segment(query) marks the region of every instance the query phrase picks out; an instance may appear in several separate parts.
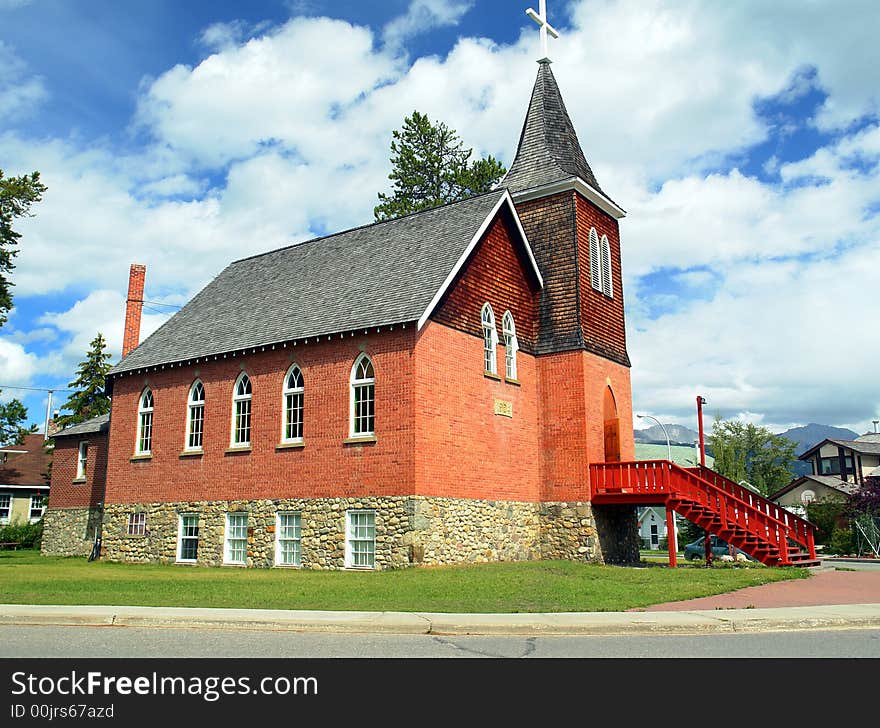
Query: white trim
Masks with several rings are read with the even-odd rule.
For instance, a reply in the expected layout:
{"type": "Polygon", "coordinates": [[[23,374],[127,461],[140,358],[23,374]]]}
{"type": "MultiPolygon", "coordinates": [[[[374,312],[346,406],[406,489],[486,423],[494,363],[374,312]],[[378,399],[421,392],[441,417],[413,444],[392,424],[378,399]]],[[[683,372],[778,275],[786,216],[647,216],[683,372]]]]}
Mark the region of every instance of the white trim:
{"type": "Polygon", "coordinates": [[[141,392],[138,402],[135,455],[150,455],[151,453],[153,434],[153,415],[155,407],[155,398],[153,397],[151,388],[147,385],[141,392]],[[149,414],[149,447],[146,449],[142,449],[142,441],[144,416],[149,414]],[[144,407],[144,397],[149,392],[150,400],[150,407],[144,407]]]}
{"type": "MultiPolygon", "coordinates": [[[[375,570],[376,566],[376,513],[375,509],[352,509],[346,510],[345,517],[345,538],[344,561],[345,568],[363,570],[375,570]],[[372,564],[368,566],[358,565],[353,564],[353,555],[351,547],[352,539],[351,516],[355,514],[372,514],[373,518],[373,535],[372,564]]],[[[367,539],[358,539],[358,541],[363,541],[367,539]]]]}
{"type": "Polygon", "coordinates": [[[290,568],[299,568],[302,564],[302,515],[300,511],[276,511],[275,530],[275,552],[274,565],[290,568]],[[281,561],[281,518],[284,516],[296,516],[299,520],[299,538],[284,540],[295,541],[299,543],[298,558],[299,563],[286,564],[281,561]]]}
{"type": "Polygon", "coordinates": [[[361,352],[355,360],[350,372],[349,385],[350,400],[349,407],[349,438],[371,437],[375,435],[376,395],[375,385],[376,381],[375,366],[370,356],[365,352],[361,352]],[[373,386],[373,428],[369,431],[355,432],[355,388],[364,386],[373,386]],[[373,372],[373,378],[357,379],[356,373],[360,363],[365,359],[368,361],[373,372]]]}
{"type": "Polygon", "coordinates": [[[50,486],[46,485],[33,485],[11,484],[0,484],[0,489],[16,489],[39,490],[44,490],[48,491],[50,486]]]}
{"type": "Polygon", "coordinates": [[[199,513],[180,513],[178,520],[178,535],[177,542],[176,561],[180,563],[197,563],[197,559],[184,559],[181,557],[183,542],[183,519],[186,517],[192,517],[196,518],[196,527],[197,531],[196,542],[196,550],[197,556],[201,536],[199,522],[199,513]]]}
{"type": "Polygon", "coordinates": [[[223,557],[223,563],[229,565],[247,565],[248,526],[249,520],[249,515],[247,511],[226,512],[225,518],[223,557]],[[230,525],[233,518],[239,520],[242,516],[244,519],[244,537],[231,538],[230,529],[230,525]],[[244,551],[241,560],[233,560],[231,557],[231,541],[243,542],[244,551]]]}
{"type": "Polygon", "coordinates": [[[296,443],[300,443],[304,441],[304,436],[289,438],[286,437],[288,423],[287,398],[297,394],[301,395],[302,399],[302,414],[301,423],[304,433],[305,398],[304,397],[304,376],[302,368],[297,362],[293,362],[284,375],[282,384],[281,429],[281,435],[280,442],[284,444],[296,443]],[[288,381],[295,368],[300,374],[301,387],[288,388],[288,381]]]}
{"type": "Polygon", "coordinates": [[[184,447],[184,452],[197,452],[203,449],[204,441],[205,390],[204,385],[200,378],[196,378],[191,385],[187,397],[185,438],[184,447]],[[201,406],[202,412],[200,437],[201,441],[198,446],[190,446],[190,441],[192,433],[192,418],[193,410],[201,406]],[[201,400],[194,400],[192,395],[197,385],[201,386],[202,392],[202,396],[201,400]]]}
{"type": "Polygon", "coordinates": [[[89,441],[87,440],[81,440],[78,444],[77,460],[76,475],[76,479],[82,479],[86,478],[89,441]],[[86,453],[82,453],[84,449],[86,453]]]}
{"type": "Polygon", "coordinates": [[[526,235],[523,229],[509,191],[505,190],[504,194],[486,217],[473,237],[462,255],[433,297],[417,323],[417,330],[421,329],[468,259],[490,224],[495,218],[502,205],[506,202],[511,212],[534,273],[541,288],[543,288],[543,280],[526,235]]]}
{"type": "Polygon", "coordinates": [[[235,381],[232,394],[231,422],[230,441],[230,448],[245,448],[251,446],[252,425],[253,405],[252,401],[253,387],[252,381],[246,371],[242,371],[235,381]],[[248,408],[247,424],[248,436],[247,441],[236,441],[237,429],[237,408],[238,404],[243,402],[249,402],[248,408]],[[240,384],[245,377],[247,379],[250,392],[239,396],[237,392],[240,384]]]}
{"type": "Polygon", "coordinates": [[[514,194],[514,199],[518,202],[526,201],[573,189],[615,219],[621,219],[626,216],[626,212],[603,194],[591,186],[579,177],[571,177],[566,179],[522,191],[514,194]]]}

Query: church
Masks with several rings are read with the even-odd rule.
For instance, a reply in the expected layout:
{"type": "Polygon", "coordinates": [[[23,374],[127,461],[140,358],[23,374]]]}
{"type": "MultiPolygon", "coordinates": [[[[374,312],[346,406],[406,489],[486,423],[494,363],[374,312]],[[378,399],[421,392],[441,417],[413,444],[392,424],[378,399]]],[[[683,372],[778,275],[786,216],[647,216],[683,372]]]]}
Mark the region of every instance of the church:
{"type": "Polygon", "coordinates": [[[627,354],[619,224],[625,212],[601,187],[581,148],[547,57],[541,59],[515,156],[506,175],[492,192],[388,221],[359,227],[233,262],[156,332],[138,344],[145,269],[132,265],[123,357],[107,376],[112,415],[58,433],[44,553],[82,553],[99,532],[102,558],[115,561],[324,569],[380,569],[501,560],[568,559],[603,563],[639,561],[635,505],[592,503],[590,465],[633,460],[630,361],[627,354]]]}

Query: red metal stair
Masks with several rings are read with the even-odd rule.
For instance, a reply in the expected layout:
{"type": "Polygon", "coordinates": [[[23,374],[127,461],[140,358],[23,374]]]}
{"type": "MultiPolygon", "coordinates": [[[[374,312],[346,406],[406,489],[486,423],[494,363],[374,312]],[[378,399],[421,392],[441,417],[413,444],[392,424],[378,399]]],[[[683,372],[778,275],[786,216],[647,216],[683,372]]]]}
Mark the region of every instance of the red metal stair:
{"type": "Polygon", "coordinates": [[[592,464],[590,468],[592,503],[597,504],[663,505],[765,564],[772,566],[813,566],[819,564],[815,550],[813,525],[754,492],[705,467],[685,469],[666,460],[592,464]]]}

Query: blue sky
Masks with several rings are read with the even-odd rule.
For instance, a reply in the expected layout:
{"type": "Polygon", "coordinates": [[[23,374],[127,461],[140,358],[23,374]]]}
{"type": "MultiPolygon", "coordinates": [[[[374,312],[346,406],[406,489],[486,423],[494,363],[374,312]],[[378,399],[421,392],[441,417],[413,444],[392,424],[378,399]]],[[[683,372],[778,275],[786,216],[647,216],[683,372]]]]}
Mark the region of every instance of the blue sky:
{"type": "MultiPolygon", "coordinates": [[[[0,166],[7,175],[40,170],[49,189],[35,216],[18,224],[24,236],[15,274],[15,310],[0,334],[0,379],[4,397],[22,397],[37,424],[45,417],[46,395],[11,386],[65,388],[96,331],[103,331],[118,359],[128,264],[141,261],[147,268],[146,335],[233,259],[370,221],[377,192],[385,190],[390,132],[415,108],[448,123],[476,150],[511,162],[539,57],[537,31],[524,13],[527,3],[478,0],[392,0],[382,3],[316,1],[0,0],[0,166]]],[[[739,417],[777,429],[814,421],[866,431],[880,414],[876,293],[880,288],[880,124],[877,81],[879,15],[871,2],[706,2],[643,0],[549,0],[550,19],[563,36],[550,44],[553,67],[584,149],[603,188],[629,212],[621,224],[635,411],[694,426],[693,397],[704,394],[709,416],[739,417]]]]}

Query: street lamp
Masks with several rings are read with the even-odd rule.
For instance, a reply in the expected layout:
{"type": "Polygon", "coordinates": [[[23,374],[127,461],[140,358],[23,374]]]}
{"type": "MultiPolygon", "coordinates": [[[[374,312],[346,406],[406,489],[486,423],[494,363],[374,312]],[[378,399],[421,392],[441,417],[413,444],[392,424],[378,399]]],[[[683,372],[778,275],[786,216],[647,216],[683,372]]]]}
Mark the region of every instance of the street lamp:
{"type": "MultiPolygon", "coordinates": [[[[677,526],[674,511],[667,506],[668,513],[667,520],[667,533],[668,547],[670,554],[670,565],[675,566],[678,545],[677,536],[677,526]]],[[[637,414],[638,419],[649,419],[655,421],[661,428],[665,435],[667,446],[667,457],[668,461],[672,462],[671,447],[669,436],[665,425],[656,418],[650,415],[645,415],[637,414]]]]}
{"type": "Polygon", "coordinates": [[[650,415],[645,415],[637,414],[636,416],[640,419],[650,419],[656,422],[661,428],[664,433],[666,439],[667,447],[667,459],[672,462],[671,448],[669,436],[667,431],[665,427],[657,418],[650,415]]]}

